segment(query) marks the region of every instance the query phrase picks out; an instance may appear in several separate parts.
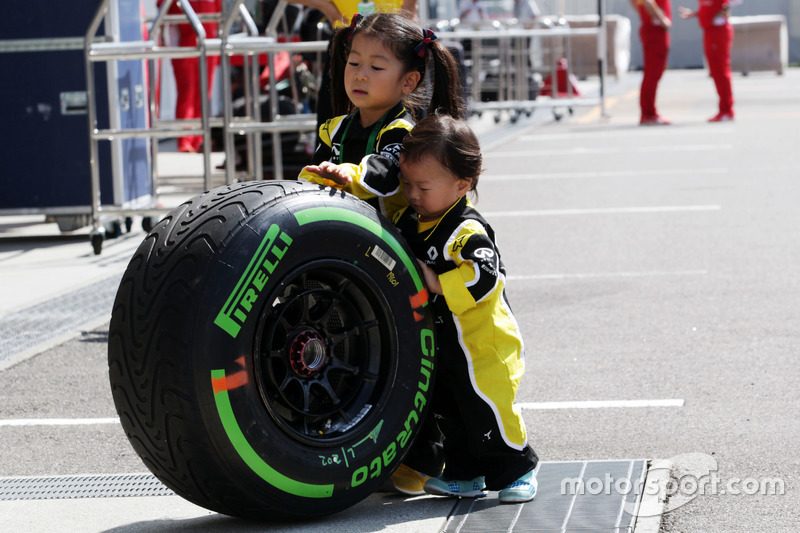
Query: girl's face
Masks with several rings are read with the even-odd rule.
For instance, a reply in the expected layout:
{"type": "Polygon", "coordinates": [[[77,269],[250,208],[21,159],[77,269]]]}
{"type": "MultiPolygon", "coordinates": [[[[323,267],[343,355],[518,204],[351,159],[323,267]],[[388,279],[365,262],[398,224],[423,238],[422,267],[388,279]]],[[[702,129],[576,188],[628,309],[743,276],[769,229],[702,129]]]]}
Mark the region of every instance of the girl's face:
{"type": "Polygon", "coordinates": [[[367,126],[378,120],[390,109],[415,89],[420,79],[420,73],[415,71],[403,73],[404,65],[381,41],[373,37],[356,34],[353,39],[345,70],[344,80],[346,93],[353,105],[359,109],[362,125],[367,126]]]}
{"type": "Polygon", "coordinates": [[[471,189],[471,181],[458,177],[431,155],[425,155],[418,160],[413,161],[401,154],[400,159],[401,179],[404,194],[410,205],[418,214],[421,221],[431,221],[440,217],[454,204],[471,189]]]}

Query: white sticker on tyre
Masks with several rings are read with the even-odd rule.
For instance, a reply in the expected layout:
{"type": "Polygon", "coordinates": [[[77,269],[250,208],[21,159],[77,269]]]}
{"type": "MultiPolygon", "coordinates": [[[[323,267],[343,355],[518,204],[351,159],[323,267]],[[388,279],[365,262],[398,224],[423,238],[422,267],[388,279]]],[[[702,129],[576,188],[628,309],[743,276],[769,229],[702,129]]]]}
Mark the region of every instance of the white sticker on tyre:
{"type": "Polygon", "coordinates": [[[390,255],[378,246],[377,245],[372,248],[371,255],[374,257],[385,267],[390,271],[394,269],[396,262],[390,255]]]}

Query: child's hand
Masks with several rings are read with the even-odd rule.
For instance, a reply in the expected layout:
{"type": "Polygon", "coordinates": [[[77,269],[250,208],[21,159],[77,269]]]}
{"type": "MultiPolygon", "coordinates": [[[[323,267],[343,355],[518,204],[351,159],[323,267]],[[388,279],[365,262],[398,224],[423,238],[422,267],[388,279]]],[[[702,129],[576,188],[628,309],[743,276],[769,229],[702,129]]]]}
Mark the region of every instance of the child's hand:
{"type": "Polygon", "coordinates": [[[352,182],[352,178],[349,172],[343,167],[327,161],[326,161],[316,165],[307,165],[304,170],[311,172],[336,183],[340,188],[346,186],[352,182]]]}
{"type": "Polygon", "coordinates": [[[423,273],[424,280],[428,290],[432,293],[441,295],[443,294],[440,282],[436,273],[427,265],[423,262],[421,260],[417,259],[418,264],[423,273]]]}
{"type": "Polygon", "coordinates": [[[684,6],[680,6],[678,7],[679,13],[681,18],[685,20],[691,18],[695,16],[695,12],[691,9],[684,6]]]}

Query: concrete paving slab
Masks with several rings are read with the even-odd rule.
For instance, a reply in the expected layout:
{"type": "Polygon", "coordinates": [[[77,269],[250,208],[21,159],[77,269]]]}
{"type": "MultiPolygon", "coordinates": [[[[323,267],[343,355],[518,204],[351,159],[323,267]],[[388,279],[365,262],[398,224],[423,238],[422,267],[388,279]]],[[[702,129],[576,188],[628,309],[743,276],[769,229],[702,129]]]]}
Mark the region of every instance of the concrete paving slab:
{"type": "Polygon", "coordinates": [[[429,496],[406,498],[383,494],[374,494],[359,504],[342,512],[325,518],[299,523],[270,522],[267,516],[262,524],[218,514],[195,505],[177,496],[120,498],[105,498],[69,500],[21,500],[0,502],[0,531],[33,533],[72,532],[92,533],[109,532],[141,533],[154,531],[253,532],[269,531],[276,533],[304,532],[313,533],[345,532],[349,533],[383,531],[392,533],[435,532],[440,531],[454,505],[452,500],[429,496]]]}

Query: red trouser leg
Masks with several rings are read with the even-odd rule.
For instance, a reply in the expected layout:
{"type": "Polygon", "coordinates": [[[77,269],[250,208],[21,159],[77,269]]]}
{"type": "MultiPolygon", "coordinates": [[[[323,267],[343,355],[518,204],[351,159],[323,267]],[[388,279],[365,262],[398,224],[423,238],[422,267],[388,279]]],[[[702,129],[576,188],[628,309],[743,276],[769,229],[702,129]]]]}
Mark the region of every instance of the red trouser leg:
{"type": "Polygon", "coordinates": [[[729,25],[715,26],[704,30],[704,50],[710,73],[715,85],[719,98],[719,114],[733,114],[733,99],[731,75],[731,64],[730,60],[733,37],[733,28],[729,25]]]}
{"type": "MultiPolygon", "coordinates": [[[[177,119],[190,119],[200,117],[199,97],[198,84],[199,86],[198,58],[186,58],[184,59],[173,59],[172,63],[177,91],[175,115],[177,119]]],[[[202,137],[196,136],[181,136],[178,141],[178,151],[190,152],[195,151],[195,144],[199,138],[202,143],[202,137]]]]}
{"type": "Polygon", "coordinates": [[[642,27],[640,31],[640,38],[642,43],[644,59],[644,70],[640,93],[641,119],[655,119],[658,115],[656,108],[656,96],[658,84],[667,66],[670,41],[669,33],[666,29],[658,27],[642,27]]]}
{"type": "MultiPolygon", "coordinates": [[[[172,60],[177,92],[175,113],[176,119],[185,119],[200,118],[202,114],[201,91],[199,87],[199,58],[187,58],[172,60]]],[[[198,151],[202,145],[203,137],[196,135],[179,137],[178,146],[179,151],[189,152],[198,151]]],[[[183,24],[179,25],[179,46],[193,47],[197,45],[196,36],[190,25],[183,24]]],[[[207,57],[208,91],[209,97],[212,89],[214,71],[219,61],[219,57],[207,57]]],[[[204,23],[207,37],[216,36],[218,24],[214,23],[204,23]]]]}

